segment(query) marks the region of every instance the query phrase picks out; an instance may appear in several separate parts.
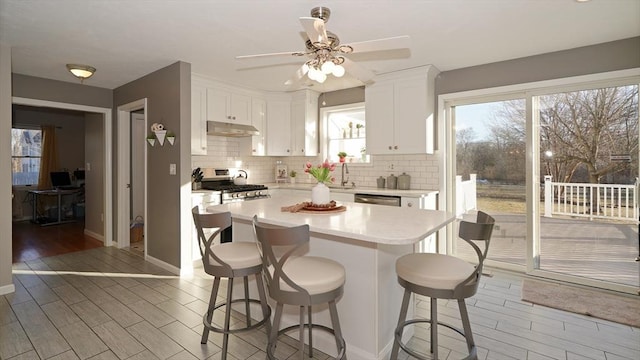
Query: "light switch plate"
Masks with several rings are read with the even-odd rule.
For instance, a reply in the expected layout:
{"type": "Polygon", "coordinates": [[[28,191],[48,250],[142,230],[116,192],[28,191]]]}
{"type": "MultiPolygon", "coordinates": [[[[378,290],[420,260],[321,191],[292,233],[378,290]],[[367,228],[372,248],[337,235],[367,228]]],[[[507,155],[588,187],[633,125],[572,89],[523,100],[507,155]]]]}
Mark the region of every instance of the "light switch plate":
{"type": "Polygon", "coordinates": [[[170,164],[169,169],[169,174],[172,175],[176,175],[176,164],[170,164]]]}

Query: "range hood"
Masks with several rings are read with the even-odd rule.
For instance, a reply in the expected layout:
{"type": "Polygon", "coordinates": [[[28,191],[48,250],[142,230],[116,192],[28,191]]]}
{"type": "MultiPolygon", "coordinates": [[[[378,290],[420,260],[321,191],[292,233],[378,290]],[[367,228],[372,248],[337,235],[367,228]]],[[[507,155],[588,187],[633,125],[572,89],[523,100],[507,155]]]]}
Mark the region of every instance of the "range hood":
{"type": "Polygon", "coordinates": [[[212,135],[232,137],[245,137],[250,136],[259,135],[259,131],[254,127],[250,125],[246,125],[230,123],[213,121],[207,121],[207,134],[212,135]]]}

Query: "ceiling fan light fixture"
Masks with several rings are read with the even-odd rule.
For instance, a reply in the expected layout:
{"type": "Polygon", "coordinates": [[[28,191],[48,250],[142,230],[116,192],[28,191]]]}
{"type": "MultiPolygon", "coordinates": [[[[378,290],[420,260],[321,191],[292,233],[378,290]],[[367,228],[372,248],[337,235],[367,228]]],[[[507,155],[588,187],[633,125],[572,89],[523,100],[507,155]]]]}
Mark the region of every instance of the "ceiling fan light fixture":
{"type": "Polygon", "coordinates": [[[320,83],[325,83],[323,82],[327,79],[327,75],[321,71],[318,71],[317,74],[317,76],[315,80],[316,81],[320,83]]]}
{"type": "Polygon", "coordinates": [[[327,61],[322,64],[321,69],[324,74],[329,74],[333,72],[336,66],[336,64],[332,61],[327,61]]]}
{"type": "Polygon", "coordinates": [[[333,76],[340,78],[341,77],[345,74],[345,68],[341,65],[335,65],[332,71],[333,76]]]}
{"type": "Polygon", "coordinates": [[[90,77],[95,73],[96,69],[93,67],[87,65],[73,64],[66,64],[67,69],[75,76],[81,80],[81,82],[85,79],[89,78],[90,77]]]}

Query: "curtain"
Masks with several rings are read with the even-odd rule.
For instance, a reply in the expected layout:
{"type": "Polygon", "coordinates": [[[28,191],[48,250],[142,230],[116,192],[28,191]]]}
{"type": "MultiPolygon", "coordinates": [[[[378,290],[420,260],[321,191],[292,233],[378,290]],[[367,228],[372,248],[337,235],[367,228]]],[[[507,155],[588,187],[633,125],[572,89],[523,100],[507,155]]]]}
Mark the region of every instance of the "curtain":
{"type": "MultiPolygon", "coordinates": [[[[52,185],[49,172],[58,170],[58,156],[56,134],[56,130],[54,125],[41,125],[42,135],[42,146],[38,182],[37,186],[39,190],[47,189],[51,189],[52,185]]],[[[38,199],[37,209],[39,214],[44,214],[45,209],[52,206],[56,203],[54,196],[40,196],[38,199]]]]}
{"type": "Polygon", "coordinates": [[[55,126],[51,125],[42,125],[42,147],[38,183],[38,188],[39,190],[52,188],[50,176],[50,172],[58,170],[58,159],[57,144],[55,126]]]}

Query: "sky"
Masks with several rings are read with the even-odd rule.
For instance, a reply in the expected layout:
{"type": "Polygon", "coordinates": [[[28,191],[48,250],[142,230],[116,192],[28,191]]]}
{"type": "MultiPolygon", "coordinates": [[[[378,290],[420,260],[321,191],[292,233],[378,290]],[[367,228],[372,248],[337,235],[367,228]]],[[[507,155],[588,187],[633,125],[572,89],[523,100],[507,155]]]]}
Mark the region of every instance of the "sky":
{"type": "Polygon", "coordinates": [[[468,128],[473,128],[475,136],[474,141],[478,141],[488,139],[489,135],[489,124],[492,119],[492,110],[501,103],[497,102],[493,102],[491,103],[474,104],[468,105],[456,106],[456,131],[468,128]]]}

